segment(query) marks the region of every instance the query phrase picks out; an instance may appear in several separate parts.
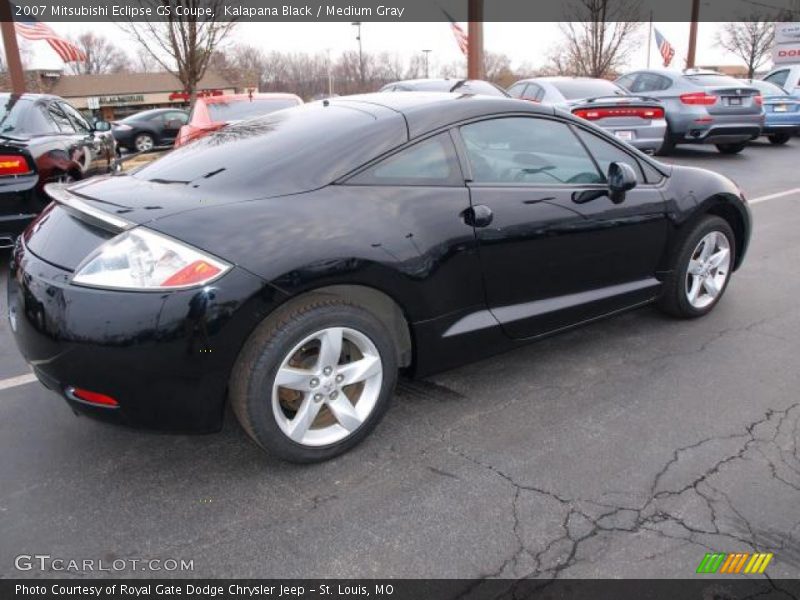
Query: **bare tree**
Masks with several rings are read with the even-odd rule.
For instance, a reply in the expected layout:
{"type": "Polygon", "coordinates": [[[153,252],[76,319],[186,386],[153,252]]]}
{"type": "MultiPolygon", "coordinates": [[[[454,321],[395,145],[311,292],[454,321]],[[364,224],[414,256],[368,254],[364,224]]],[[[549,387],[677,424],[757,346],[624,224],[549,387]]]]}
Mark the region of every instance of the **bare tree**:
{"type": "Polygon", "coordinates": [[[508,87],[516,81],[516,77],[511,67],[511,60],[506,54],[489,52],[484,52],[484,78],[488,81],[492,82],[502,87],[508,87]]]}
{"type": "Polygon", "coordinates": [[[716,37],[716,44],[745,61],[748,69],[748,78],[753,78],[756,70],[769,60],[774,39],[774,25],[772,20],[764,20],[756,14],[744,20],[724,23],[716,37]]]}
{"type": "Polygon", "coordinates": [[[639,21],[641,4],[640,0],[572,0],[566,10],[566,20],[559,25],[565,38],[560,57],[557,61],[558,70],[574,70],[573,75],[608,78],[624,65],[635,46],[635,35],[641,24],[639,21]]]}
{"type": "Polygon", "coordinates": [[[123,51],[107,38],[89,31],[81,34],[70,40],[83,51],[86,57],[86,61],[79,61],[68,63],[68,69],[73,74],[101,74],[119,72],[125,69],[129,59],[123,51]]]}
{"type": "Polygon", "coordinates": [[[196,98],[198,82],[202,79],[215,49],[219,47],[235,25],[235,21],[219,21],[215,16],[223,14],[224,0],[138,0],[139,5],[151,7],[155,15],[157,6],[169,7],[169,15],[162,21],[151,20],[139,21],[130,21],[120,26],[126,31],[143,47],[162,68],[174,74],[180,81],[192,104],[196,98]],[[213,16],[200,18],[196,15],[202,9],[210,9],[213,16]],[[177,7],[182,7],[181,14],[177,14],[177,7]]]}

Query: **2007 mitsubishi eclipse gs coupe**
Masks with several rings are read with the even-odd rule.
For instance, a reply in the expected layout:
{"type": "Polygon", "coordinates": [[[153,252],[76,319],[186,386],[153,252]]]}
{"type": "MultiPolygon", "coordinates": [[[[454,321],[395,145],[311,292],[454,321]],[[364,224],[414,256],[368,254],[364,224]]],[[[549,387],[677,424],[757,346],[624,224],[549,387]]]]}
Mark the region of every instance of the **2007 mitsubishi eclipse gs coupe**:
{"type": "Polygon", "coordinates": [[[19,347],[43,383],[64,397],[74,410],[117,423],[171,431],[210,431],[220,428],[227,398],[244,429],[260,447],[292,462],[325,460],[354,446],[374,428],[389,405],[399,370],[421,377],[595,319],[651,303],[678,317],[700,317],[714,308],[744,256],[751,228],[750,212],[738,186],[715,172],[660,164],[585,121],[550,108],[510,99],[452,94],[405,93],[344,97],[289,109],[227,127],[176,150],[139,170],[47,190],[54,200],[20,238],[13,252],[9,304],[11,325],[19,347]]]}

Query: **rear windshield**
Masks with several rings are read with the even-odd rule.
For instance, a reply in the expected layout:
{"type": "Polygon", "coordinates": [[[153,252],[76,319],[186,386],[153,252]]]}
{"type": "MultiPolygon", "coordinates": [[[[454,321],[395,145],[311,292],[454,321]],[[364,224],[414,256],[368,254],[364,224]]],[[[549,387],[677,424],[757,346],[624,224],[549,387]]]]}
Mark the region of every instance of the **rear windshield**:
{"type": "Polygon", "coordinates": [[[696,75],[685,75],[686,79],[696,84],[706,87],[729,86],[736,87],[740,87],[743,85],[738,81],[735,78],[719,74],[698,74],[696,75]]]}
{"type": "Polygon", "coordinates": [[[624,90],[614,83],[604,80],[566,80],[564,81],[551,81],[552,85],[568,100],[607,96],[628,95],[624,90]]]}
{"type": "Polygon", "coordinates": [[[34,103],[30,100],[25,98],[18,98],[13,97],[9,94],[0,94],[0,134],[4,134],[25,133],[25,126],[26,114],[32,108],[34,103]]]}
{"type": "Polygon", "coordinates": [[[283,109],[297,106],[297,101],[294,99],[276,98],[266,99],[254,99],[252,100],[238,100],[230,102],[216,102],[207,104],[207,106],[210,116],[213,121],[235,121],[268,114],[283,109]]]}

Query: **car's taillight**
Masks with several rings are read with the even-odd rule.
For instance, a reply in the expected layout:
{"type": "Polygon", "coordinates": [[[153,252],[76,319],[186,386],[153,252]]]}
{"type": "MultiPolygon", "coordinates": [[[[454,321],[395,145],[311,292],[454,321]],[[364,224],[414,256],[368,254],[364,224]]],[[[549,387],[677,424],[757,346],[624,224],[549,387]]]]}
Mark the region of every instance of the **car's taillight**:
{"type": "Polygon", "coordinates": [[[696,93],[690,93],[681,95],[680,100],[683,104],[690,105],[699,105],[708,106],[716,104],[717,100],[717,96],[708,94],[704,92],[698,92],[696,93]]]}
{"type": "Polygon", "coordinates": [[[67,395],[75,399],[77,399],[87,403],[108,407],[117,407],[119,404],[115,399],[105,394],[100,393],[75,387],[69,387],[67,390],[67,395]]]}
{"type": "Polygon", "coordinates": [[[615,107],[591,109],[577,109],[573,111],[574,115],[587,120],[597,120],[612,117],[636,117],[644,119],[660,119],[664,117],[664,109],[656,107],[615,107]]]}
{"type": "Polygon", "coordinates": [[[21,155],[16,155],[2,154],[0,157],[0,176],[19,175],[27,174],[32,172],[32,169],[26,157],[21,155]]]}
{"type": "Polygon", "coordinates": [[[763,97],[759,94],[755,96],[755,103],[760,106],[763,105],[763,97]]]}

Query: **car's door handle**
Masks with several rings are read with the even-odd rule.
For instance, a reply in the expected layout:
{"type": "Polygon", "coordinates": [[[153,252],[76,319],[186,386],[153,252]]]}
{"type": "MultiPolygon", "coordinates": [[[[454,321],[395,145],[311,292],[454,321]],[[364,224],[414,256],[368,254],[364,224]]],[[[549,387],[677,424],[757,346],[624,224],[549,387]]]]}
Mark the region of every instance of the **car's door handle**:
{"type": "Polygon", "coordinates": [[[463,211],[462,216],[466,224],[478,228],[486,227],[492,223],[493,217],[493,212],[487,205],[476,205],[463,211]]]}

